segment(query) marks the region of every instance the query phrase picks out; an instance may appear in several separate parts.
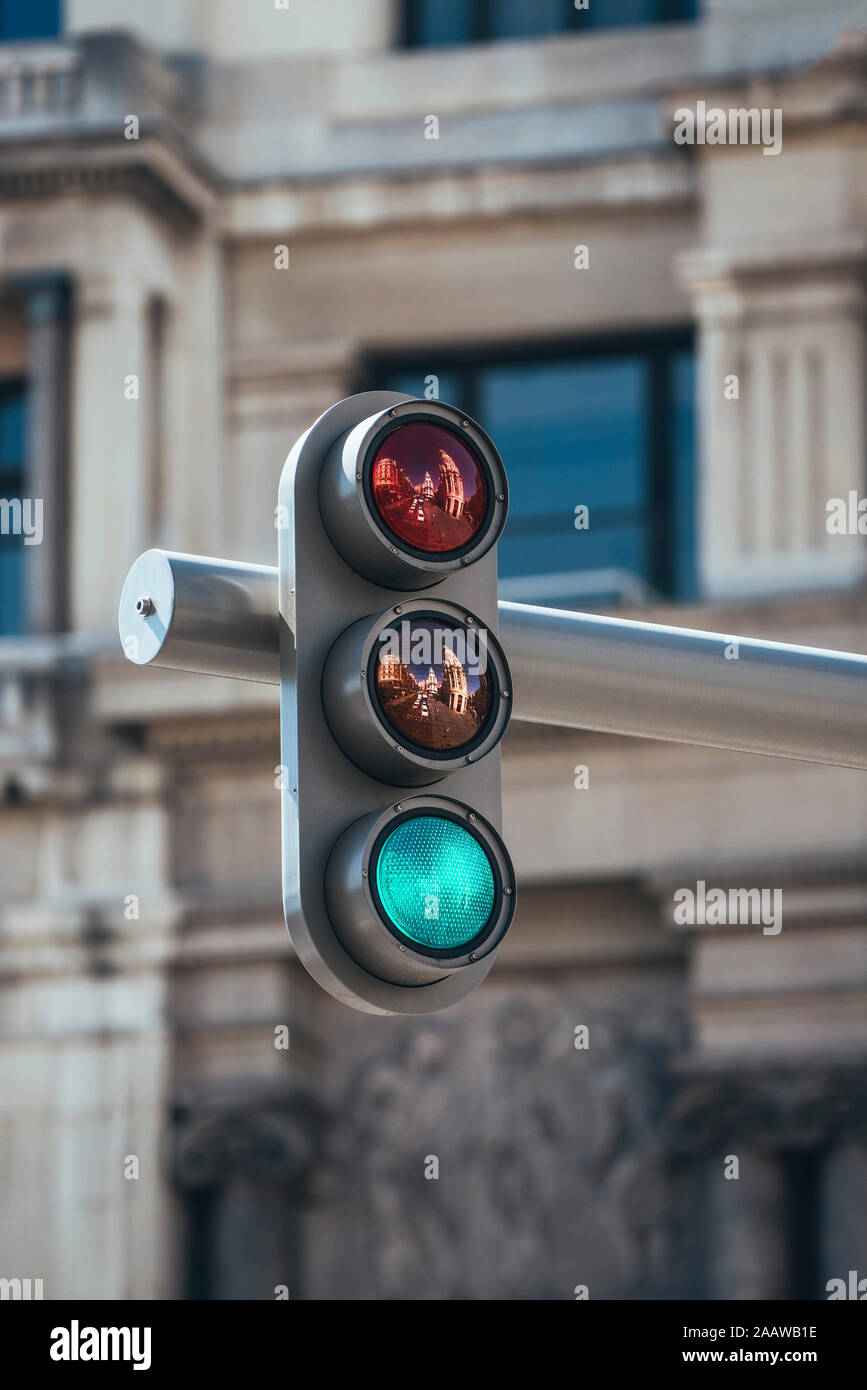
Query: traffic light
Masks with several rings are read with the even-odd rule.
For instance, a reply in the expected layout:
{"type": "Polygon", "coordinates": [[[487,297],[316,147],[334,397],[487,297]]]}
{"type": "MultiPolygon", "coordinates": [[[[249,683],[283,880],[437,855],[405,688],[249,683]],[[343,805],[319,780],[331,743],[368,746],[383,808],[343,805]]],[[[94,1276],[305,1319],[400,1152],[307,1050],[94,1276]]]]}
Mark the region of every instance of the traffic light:
{"type": "Polygon", "coordinates": [[[502,462],[484,430],[452,406],[387,392],[371,392],[345,399],[324,413],[292,449],[282,472],[278,502],[283,854],[283,894],[287,925],[299,957],[316,980],[345,1004],[373,1013],[421,1013],[439,1010],[466,996],[486,975],[515,912],[515,875],[500,833],[500,742],[508,721],[513,696],[508,665],[497,637],[496,543],[505,522],[509,497],[502,462]]]}
{"type": "Polygon", "coordinates": [[[313,976],[340,1001],[373,1014],[436,1012],[466,996],[485,976],[515,913],[514,871],[500,835],[500,742],[515,700],[515,686],[496,634],[498,612],[512,653],[521,718],[531,722],[787,757],[853,768],[867,768],[867,657],[498,601],[495,548],[506,518],[508,487],[492,442],[475,423],[449,405],[378,391],[345,399],[324,413],[293,448],[282,472],[277,513],[279,567],[153,550],[138,556],[124,583],[118,618],[122,649],[133,663],[281,684],[283,908],[298,955],[313,976]],[[738,663],[719,662],[732,643],[741,652],[738,663]]]}

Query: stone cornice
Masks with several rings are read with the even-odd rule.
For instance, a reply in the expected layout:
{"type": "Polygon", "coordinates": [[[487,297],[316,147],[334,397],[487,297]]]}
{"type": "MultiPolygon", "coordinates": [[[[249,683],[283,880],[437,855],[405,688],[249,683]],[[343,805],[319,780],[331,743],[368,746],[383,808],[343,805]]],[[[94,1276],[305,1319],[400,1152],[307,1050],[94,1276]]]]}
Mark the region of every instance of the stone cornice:
{"type": "MultiPolygon", "coordinates": [[[[694,107],[699,99],[709,108],[750,107],[782,108],[786,129],[820,127],[829,123],[862,122],[867,118],[867,50],[866,46],[829,53],[814,64],[760,71],[702,72],[681,83],[667,85],[662,98],[664,108],[672,120],[674,111],[681,107],[694,107]]],[[[718,147],[705,145],[705,153],[713,153],[718,147]]]]}
{"type": "Polygon", "coordinates": [[[852,1055],[818,1060],[812,1055],[807,1059],[775,1064],[769,1057],[751,1065],[724,1059],[716,1065],[705,1067],[687,1062],[676,1065],[673,1076],[675,1091],[668,1118],[670,1151],[687,1158],[710,1153],[717,1157],[721,1148],[733,1144],[762,1151],[829,1145],[839,1134],[847,1139],[867,1134],[867,1096],[863,1084],[865,1056],[852,1055]]]}
{"type": "Polygon", "coordinates": [[[169,1136],[168,1155],[170,1176],[178,1187],[187,1191],[206,1190],[238,1178],[264,1183],[273,1182],[284,1184],[296,1195],[307,1194],[322,1155],[320,1151],[329,1113],[310,1094],[297,1089],[273,1096],[255,1094],[255,1087],[252,1095],[239,1096],[232,1102],[208,1097],[188,1106],[175,1105],[174,1123],[169,1136]]]}
{"type": "MultiPolygon", "coordinates": [[[[748,239],[738,243],[691,250],[681,256],[678,265],[680,277],[693,293],[702,294],[735,286],[741,282],[756,279],[766,284],[772,280],[789,280],[796,277],[862,276],[867,268],[867,233],[858,227],[839,231],[831,231],[821,236],[793,236],[782,233],[772,238],[765,236],[748,239]]],[[[853,287],[847,285],[847,295],[853,294],[853,287]]]]}
{"type": "Polygon", "coordinates": [[[563,162],[525,164],[512,167],[420,168],[270,181],[230,190],[220,206],[221,229],[230,240],[253,236],[298,237],[325,230],[350,235],[399,227],[469,223],[519,217],[541,218],[582,213],[688,206],[697,200],[695,168],[674,151],[576,159],[563,162]]]}
{"type": "Polygon", "coordinates": [[[7,203],[77,196],[123,196],[132,198],[181,234],[194,231],[211,218],[215,203],[215,189],[203,172],[161,134],[143,134],[138,141],[125,141],[116,129],[82,133],[71,129],[60,137],[4,144],[0,149],[0,201],[7,203]]]}

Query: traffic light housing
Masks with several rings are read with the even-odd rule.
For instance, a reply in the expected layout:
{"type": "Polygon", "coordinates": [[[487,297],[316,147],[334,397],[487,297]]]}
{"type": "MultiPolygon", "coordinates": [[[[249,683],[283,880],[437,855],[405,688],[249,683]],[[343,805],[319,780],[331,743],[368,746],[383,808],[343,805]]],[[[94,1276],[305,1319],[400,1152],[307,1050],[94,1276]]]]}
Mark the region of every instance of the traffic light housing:
{"type": "Polygon", "coordinates": [[[345,399],[324,413],[295,445],[282,471],[277,508],[281,683],[281,768],[284,909],[294,947],[309,972],[340,1001],[367,1012],[412,1014],[439,1010],[465,997],[486,975],[513,917],[516,881],[501,837],[500,740],[508,722],[512,694],[508,663],[497,639],[496,543],[507,517],[508,493],[502,462],[485,431],[453,407],[389,392],[371,392],[345,399]]]}

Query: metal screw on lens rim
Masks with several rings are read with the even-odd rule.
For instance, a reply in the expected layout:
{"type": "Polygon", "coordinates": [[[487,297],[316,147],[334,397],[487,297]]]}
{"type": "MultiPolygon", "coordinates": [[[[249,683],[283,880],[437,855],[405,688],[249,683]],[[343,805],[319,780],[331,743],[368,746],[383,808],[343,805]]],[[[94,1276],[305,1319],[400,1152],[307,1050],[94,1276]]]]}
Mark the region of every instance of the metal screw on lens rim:
{"type": "Polygon", "coordinates": [[[510,698],[510,692],[507,690],[501,690],[501,697],[505,699],[510,698]]]}
{"type": "Polygon", "coordinates": [[[513,891],[511,887],[506,886],[503,890],[505,896],[511,896],[513,891]]]}
{"type": "Polygon", "coordinates": [[[468,428],[470,424],[470,420],[466,418],[462,418],[460,422],[463,428],[468,428]]]}
{"type": "Polygon", "coordinates": [[[395,749],[397,752],[402,754],[405,750],[399,745],[394,745],[395,749]]]}
{"type": "Polygon", "coordinates": [[[363,476],[361,472],[357,472],[359,473],[356,473],[356,479],[361,482],[363,476]]]}
{"type": "Polygon", "coordinates": [[[362,877],[367,879],[368,875],[368,870],[363,868],[362,873],[362,877]]]}
{"type": "Polygon", "coordinates": [[[472,615],[467,614],[465,617],[465,623],[468,625],[472,625],[474,622],[472,615]]]}
{"type": "Polygon", "coordinates": [[[404,808],[403,803],[399,803],[395,805],[394,810],[397,812],[402,812],[404,808]]]}
{"type": "Polygon", "coordinates": [[[140,597],[136,602],[135,607],[135,611],[141,616],[145,617],[154,613],[155,609],[155,605],[150,597],[140,597]]]}
{"type": "Polygon", "coordinates": [[[401,553],[397,547],[392,547],[392,553],[396,554],[397,555],[401,553]]]}
{"type": "Polygon", "coordinates": [[[475,953],[471,953],[470,956],[470,960],[475,961],[477,958],[477,954],[475,953]]]}
{"type": "Polygon", "coordinates": [[[395,614],[401,614],[403,610],[401,605],[396,605],[393,610],[395,614]]]}
{"type": "Polygon", "coordinates": [[[405,946],[401,945],[399,945],[399,949],[401,952],[405,952],[406,948],[405,946]]]}
{"type": "Polygon", "coordinates": [[[472,764],[475,760],[475,755],[470,754],[468,755],[467,756],[467,762],[472,764]]]}
{"type": "Polygon", "coordinates": [[[471,563],[469,556],[464,556],[461,560],[461,564],[465,566],[471,563]]]}
{"type": "Polygon", "coordinates": [[[396,406],[389,411],[389,413],[392,418],[398,416],[398,410],[396,406]]]}
{"type": "Polygon", "coordinates": [[[477,818],[475,812],[468,812],[468,821],[475,822],[477,818]]]}

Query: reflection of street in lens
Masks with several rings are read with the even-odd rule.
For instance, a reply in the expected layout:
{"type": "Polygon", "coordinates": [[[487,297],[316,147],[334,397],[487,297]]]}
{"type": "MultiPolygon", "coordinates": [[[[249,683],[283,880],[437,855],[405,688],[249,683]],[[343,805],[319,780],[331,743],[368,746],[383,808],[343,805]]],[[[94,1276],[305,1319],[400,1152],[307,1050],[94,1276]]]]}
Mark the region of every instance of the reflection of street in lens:
{"type": "MultiPolygon", "coordinates": [[[[428,666],[403,659],[388,650],[381,654],[376,667],[376,691],[383,714],[404,740],[431,751],[453,750],[475,740],[485,725],[490,709],[490,688],[488,674],[480,675],[465,667],[450,648],[444,647],[441,661],[428,666]]],[[[413,625],[413,640],[431,630],[431,623],[421,622],[413,625]]]]}
{"type": "Polygon", "coordinates": [[[470,709],[460,714],[435,697],[419,694],[382,702],[383,710],[392,726],[407,740],[431,750],[444,750],[457,748],[475,738],[484,724],[484,715],[477,717],[470,709]]]}
{"type": "Polygon", "coordinates": [[[446,553],[466,545],[479,531],[487,506],[487,487],[476,459],[457,437],[436,425],[416,422],[401,427],[390,434],[376,454],[371,475],[371,484],[376,505],[383,519],[393,532],[415,548],[435,553],[446,553]]]}

